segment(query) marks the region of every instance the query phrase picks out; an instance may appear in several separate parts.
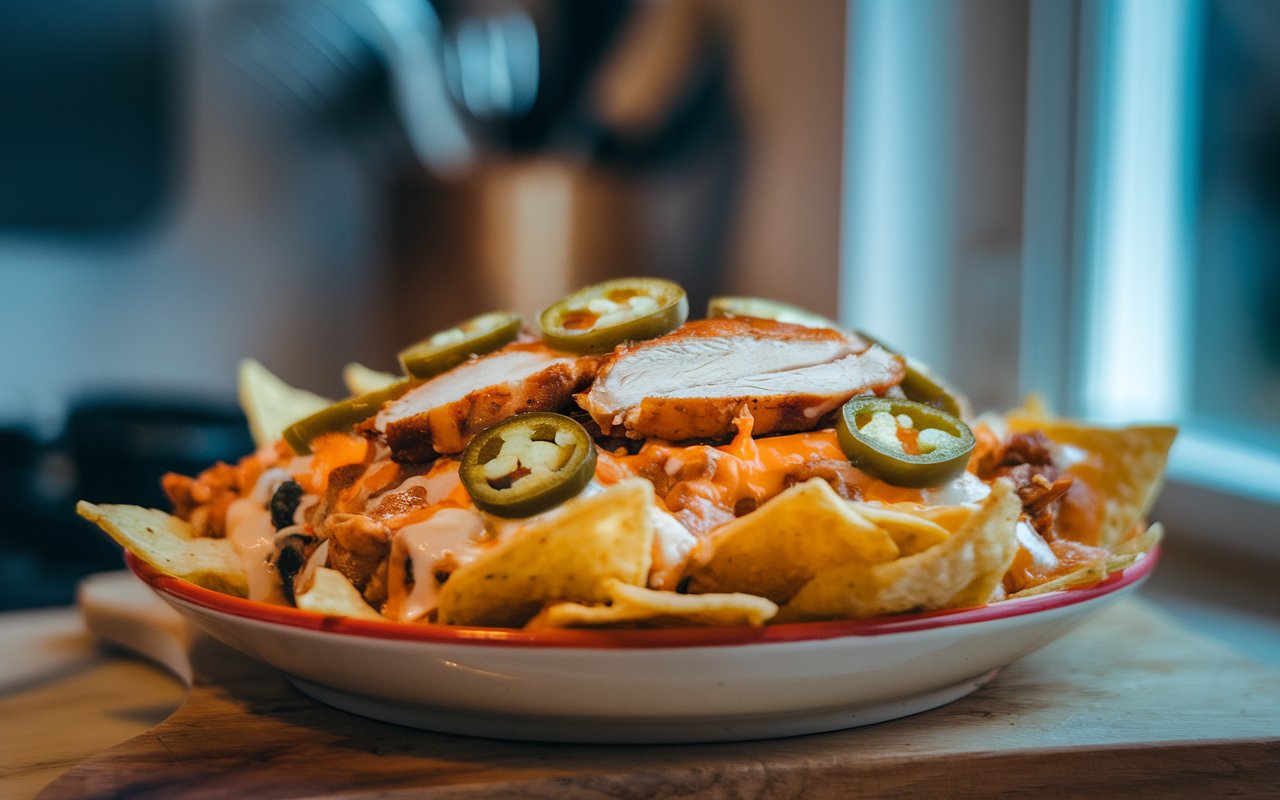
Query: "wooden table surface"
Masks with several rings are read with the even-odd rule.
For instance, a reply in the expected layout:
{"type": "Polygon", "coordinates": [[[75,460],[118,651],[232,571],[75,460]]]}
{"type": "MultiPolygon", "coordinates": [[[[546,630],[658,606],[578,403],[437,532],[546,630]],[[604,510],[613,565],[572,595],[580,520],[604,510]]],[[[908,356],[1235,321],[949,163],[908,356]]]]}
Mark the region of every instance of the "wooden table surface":
{"type": "MultiPolygon", "coordinates": [[[[141,731],[183,698],[183,688],[170,675],[120,655],[89,654],[69,645],[66,617],[48,617],[64,627],[49,639],[77,652],[73,666],[0,684],[0,797],[26,797],[40,791],[43,798],[128,797],[588,797],[987,796],[999,792],[1035,793],[1039,796],[1113,796],[1122,792],[1168,796],[1280,796],[1280,670],[1255,663],[1203,636],[1189,632],[1147,601],[1132,597],[1103,612],[1074,632],[1005,670],[994,682],[965,699],[915,717],[842,732],[749,743],[669,746],[605,746],[517,743],[441,735],[373,722],[322,706],[293,690],[279,674],[205,638],[194,644],[195,686],[178,712],[144,734],[95,755],[92,743],[107,735],[127,736],[122,717],[141,731]]],[[[15,637],[0,616],[0,648],[8,653],[15,637]]]]}

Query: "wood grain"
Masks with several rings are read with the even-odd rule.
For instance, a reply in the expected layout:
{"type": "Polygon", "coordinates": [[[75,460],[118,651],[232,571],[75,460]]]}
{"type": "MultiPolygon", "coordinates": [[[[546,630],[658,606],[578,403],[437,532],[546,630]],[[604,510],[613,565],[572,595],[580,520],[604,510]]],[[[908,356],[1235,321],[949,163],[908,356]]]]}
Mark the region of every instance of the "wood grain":
{"type": "Polygon", "coordinates": [[[625,798],[684,797],[963,796],[1032,792],[1041,797],[1129,794],[1175,796],[1280,796],[1280,671],[1264,667],[1179,627],[1143,601],[1130,599],[1103,613],[1081,629],[1009,668],[990,685],[960,702],[914,717],[851,731],[749,743],[669,746],[606,746],[516,743],[435,734],[370,721],[321,706],[292,689],[278,673],[205,638],[194,645],[195,686],[181,709],[150,732],[94,757],[66,773],[39,796],[43,798],[234,798],[251,797],[450,798],[484,796],[625,798]]]}

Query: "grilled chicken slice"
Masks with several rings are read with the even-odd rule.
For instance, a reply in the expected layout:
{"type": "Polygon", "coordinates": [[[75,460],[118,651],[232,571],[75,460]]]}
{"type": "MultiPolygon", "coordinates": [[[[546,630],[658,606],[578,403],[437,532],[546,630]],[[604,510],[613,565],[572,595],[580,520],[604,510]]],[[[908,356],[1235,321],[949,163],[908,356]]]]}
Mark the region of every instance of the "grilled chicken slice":
{"type": "Polygon", "coordinates": [[[551,350],[540,342],[517,342],[481,357],[473,359],[427,381],[386,406],[373,418],[372,427],[385,435],[393,456],[397,461],[427,461],[438,455],[460,453],[474,434],[497,422],[519,413],[552,410],[564,404],[592,378],[598,361],[596,357],[579,357],[551,350]]]}
{"type": "Polygon", "coordinates": [[[901,358],[852,334],[752,318],[693,320],[668,335],[614,351],[599,373],[591,389],[576,398],[607,435],[620,428],[631,438],[653,437],[670,440],[720,437],[732,433],[735,414],[744,404],[751,410],[756,435],[812,429],[853,395],[883,392],[901,381],[906,370],[901,358]]]}

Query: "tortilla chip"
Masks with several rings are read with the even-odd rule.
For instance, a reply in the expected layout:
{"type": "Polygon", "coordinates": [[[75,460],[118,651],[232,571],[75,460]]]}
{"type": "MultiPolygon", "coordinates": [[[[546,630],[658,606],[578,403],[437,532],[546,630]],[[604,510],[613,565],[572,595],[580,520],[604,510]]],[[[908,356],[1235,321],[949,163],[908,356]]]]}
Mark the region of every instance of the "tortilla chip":
{"type": "Polygon", "coordinates": [[[519,627],[530,621],[549,600],[599,604],[609,600],[610,580],[643,586],[651,568],[654,531],[648,509],[654,501],[652,485],[639,478],[622,481],[597,495],[571,500],[550,516],[530,522],[483,555],[455,571],[442,586],[439,596],[438,621],[448,624],[519,627]]]}
{"type": "Polygon", "coordinates": [[[1143,557],[1158,545],[1163,538],[1164,534],[1163,526],[1159,523],[1154,523],[1143,533],[1125,540],[1113,548],[1111,556],[1107,559],[1106,564],[1108,574],[1124,569],[1131,565],[1143,557]]]}
{"type": "Polygon", "coordinates": [[[253,440],[258,447],[268,445],[280,439],[284,429],[295,422],[331,405],[332,401],[307,391],[291,387],[269,371],[260,363],[251,359],[245,359],[239,364],[238,385],[239,401],[247,418],[253,440]]]}
{"type": "Polygon", "coordinates": [[[1080,449],[1087,455],[1085,459],[1066,468],[1065,474],[1073,477],[1092,490],[1093,497],[1079,503],[1072,492],[1064,500],[1058,518],[1058,528],[1066,538],[1109,549],[1118,544],[1128,530],[1149,512],[1161,488],[1168,453],[1178,430],[1171,426],[1134,426],[1122,428],[1103,428],[1073,421],[1021,415],[1015,412],[1007,418],[1010,431],[1041,430],[1052,442],[1080,449]]]}
{"type": "Polygon", "coordinates": [[[1001,479],[964,526],[942,543],[916,554],[878,565],[848,564],[822,570],[783,607],[774,621],[780,622],[877,616],[885,614],[970,606],[988,602],[1017,551],[1015,527],[1022,505],[1011,484],[1001,479]]]}
{"type": "Polygon", "coordinates": [[[1032,586],[1009,596],[1008,599],[1012,599],[1077,588],[1093,585],[1107,576],[1109,569],[1109,559],[1104,557],[1087,563],[1070,572],[1046,582],[1032,586]]]}
{"type": "Polygon", "coordinates": [[[555,603],[548,606],[526,625],[528,629],[610,627],[644,628],[706,626],[761,626],[777,613],[777,605],[764,598],[740,593],[689,595],[649,589],[612,580],[606,585],[610,600],[608,605],[589,606],[576,603],[555,603]]]}
{"type": "Polygon", "coordinates": [[[198,538],[188,523],[161,511],[128,505],[97,505],[81,500],[76,507],[80,516],[96,524],[129,552],[159,571],[211,590],[242,597],[248,594],[248,577],[230,539],[198,538]]]}
{"type": "Polygon", "coordinates": [[[1037,392],[1032,392],[1025,397],[1021,407],[1010,412],[1007,416],[1012,417],[1017,417],[1029,420],[1047,420],[1052,419],[1054,415],[1043,395],[1037,392]]]}
{"type": "Polygon", "coordinates": [[[1164,529],[1162,524],[1158,522],[1150,525],[1145,532],[1121,542],[1111,549],[1114,555],[1141,555],[1150,551],[1162,541],[1164,536],[1164,529]]]}
{"type": "Polygon", "coordinates": [[[325,567],[315,567],[309,578],[309,584],[304,591],[295,591],[295,603],[298,608],[331,616],[357,617],[362,619],[381,620],[385,619],[367,603],[359,591],[338,571],[325,567]]]}
{"type": "Polygon", "coordinates": [[[900,556],[913,555],[945,541],[951,534],[946,528],[934,521],[923,516],[878,505],[858,503],[853,506],[857,512],[888,533],[898,547],[900,556]]]}
{"type": "Polygon", "coordinates": [[[355,362],[346,365],[343,369],[342,375],[344,383],[353,396],[359,396],[384,389],[403,379],[403,376],[375,370],[355,362]]]}
{"type": "Polygon", "coordinates": [[[714,549],[709,561],[690,574],[689,594],[743,592],[763,597],[780,604],[784,603],[822,568],[848,563],[873,564],[896,559],[899,551],[890,534],[863,516],[819,477],[785,490],[754,511],[718,529],[710,539],[714,549]]]}

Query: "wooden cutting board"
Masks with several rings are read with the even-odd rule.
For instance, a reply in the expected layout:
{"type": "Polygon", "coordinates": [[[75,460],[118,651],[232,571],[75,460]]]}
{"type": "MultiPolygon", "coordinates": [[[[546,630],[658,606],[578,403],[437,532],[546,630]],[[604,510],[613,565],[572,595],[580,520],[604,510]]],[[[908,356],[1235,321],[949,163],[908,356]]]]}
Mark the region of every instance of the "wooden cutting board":
{"type": "MultiPolygon", "coordinates": [[[[1280,797],[1280,671],[1257,664],[1178,625],[1147,602],[1132,597],[1101,613],[1082,628],[1005,670],[994,682],[967,698],[925,714],[861,729],[779,740],[717,745],[607,746],[521,743],[442,735],[375,722],[322,706],[294,690],[280,674],[211,640],[176,629],[173,641],[186,641],[193,684],[185,705],[151,731],[79,764],[45,789],[40,798],[243,798],[248,797],[445,798],[482,796],[628,798],[678,797],[959,796],[1032,791],[1039,797],[1121,794],[1280,797]]],[[[161,615],[142,627],[154,632],[168,625],[161,615]]]]}

